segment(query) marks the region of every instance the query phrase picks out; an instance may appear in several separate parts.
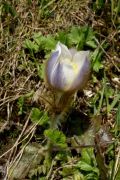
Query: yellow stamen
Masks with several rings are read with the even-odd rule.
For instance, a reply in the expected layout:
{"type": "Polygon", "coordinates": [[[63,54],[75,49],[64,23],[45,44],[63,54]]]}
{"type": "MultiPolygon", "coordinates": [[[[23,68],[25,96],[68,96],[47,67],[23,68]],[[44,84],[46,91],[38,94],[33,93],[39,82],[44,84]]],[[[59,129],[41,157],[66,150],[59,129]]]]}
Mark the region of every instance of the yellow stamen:
{"type": "Polygon", "coordinates": [[[74,70],[75,74],[77,74],[79,69],[78,70],[78,65],[72,62],[71,61],[71,65],[73,68],[73,72],[74,70]]]}

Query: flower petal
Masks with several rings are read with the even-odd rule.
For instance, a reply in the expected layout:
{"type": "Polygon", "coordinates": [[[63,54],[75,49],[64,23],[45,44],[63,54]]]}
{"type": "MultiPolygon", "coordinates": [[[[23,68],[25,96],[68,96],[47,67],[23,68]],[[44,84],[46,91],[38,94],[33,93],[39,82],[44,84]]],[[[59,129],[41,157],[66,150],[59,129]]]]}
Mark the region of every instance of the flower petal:
{"type": "Polygon", "coordinates": [[[59,42],[58,43],[56,48],[56,52],[58,49],[60,53],[59,52],[60,57],[59,61],[60,59],[60,62],[63,62],[67,59],[71,59],[72,57],[72,56],[68,48],[66,48],[68,47],[63,44],[59,42]]]}
{"type": "MultiPolygon", "coordinates": [[[[50,81],[53,88],[54,86],[54,88],[59,90],[59,88],[60,90],[62,85],[63,79],[62,75],[61,77],[62,71],[61,64],[59,63],[57,63],[53,70],[51,74],[51,78],[50,81]]],[[[64,87],[64,84],[63,85],[64,87]]]]}
{"type": "Polygon", "coordinates": [[[52,53],[50,59],[47,61],[46,66],[46,71],[45,69],[46,73],[45,71],[46,75],[46,78],[49,84],[50,83],[51,85],[51,74],[54,68],[58,61],[59,55],[59,51],[56,51],[52,53]]]}
{"type": "Polygon", "coordinates": [[[80,51],[76,53],[73,58],[73,62],[77,65],[78,69],[76,69],[77,72],[76,77],[73,83],[70,88],[71,90],[78,89],[83,89],[83,88],[85,85],[88,79],[90,72],[90,63],[88,55],[89,57],[89,51],[80,51]]]}
{"type": "Polygon", "coordinates": [[[72,64],[63,64],[62,71],[62,76],[64,76],[64,83],[63,90],[65,91],[69,91],[69,89],[71,85],[71,83],[72,85],[75,78],[76,78],[76,74],[74,72],[72,64]]]}
{"type": "Polygon", "coordinates": [[[77,52],[77,50],[73,48],[69,49],[70,52],[72,56],[73,57],[77,52]]]}
{"type": "Polygon", "coordinates": [[[53,71],[51,71],[48,83],[54,88],[61,91],[68,91],[69,89],[69,88],[73,82],[76,77],[73,70],[73,67],[70,65],[69,64],[57,63],[55,67],[54,65],[54,69],[51,70],[53,71]]]}

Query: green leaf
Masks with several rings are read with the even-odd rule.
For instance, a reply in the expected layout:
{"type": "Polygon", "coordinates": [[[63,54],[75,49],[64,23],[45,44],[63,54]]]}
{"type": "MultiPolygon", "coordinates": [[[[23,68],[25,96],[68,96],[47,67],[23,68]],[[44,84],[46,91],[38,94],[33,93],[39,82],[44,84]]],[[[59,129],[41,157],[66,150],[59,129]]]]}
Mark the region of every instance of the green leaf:
{"type": "Polygon", "coordinates": [[[22,115],[23,113],[24,100],[24,96],[21,96],[18,100],[17,104],[19,109],[18,115],[22,115]]]}
{"type": "Polygon", "coordinates": [[[89,148],[87,149],[88,148],[83,148],[81,152],[82,160],[85,162],[90,165],[91,163],[91,153],[89,152],[89,148]]]}
{"type": "Polygon", "coordinates": [[[39,125],[43,125],[47,123],[49,119],[47,113],[45,113],[42,111],[41,111],[37,108],[33,108],[31,114],[31,121],[34,123],[38,123],[39,125]]]}
{"type": "Polygon", "coordinates": [[[69,39],[72,44],[80,44],[78,43],[83,40],[82,39],[81,29],[77,27],[72,27],[71,32],[69,34],[69,39]]]}
{"type": "Polygon", "coordinates": [[[120,103],[119,103],[117,112],[116,119],[116,125],[118,130],[120,131],[120,103]]]}
{"type": "Polygon", "coordinates": [[[29,49],[31,51],[33,51],[38,52],[39,50],[39,46],[33,42],[28,39],[27,38],[24,42],[23,47],[29,49]]]}
{"type": "Polygon", "coordinates": [[[51,129],[46,130],[44,131],[44,135],[48,137],[54,144],[62,148],[66,148],[67,146],[66,141],[66,137],[61,131],[57,130],[53,129],[55,130],[51,129]]]}
{"type": "Polygon", "coordinates": [[[45,43],[45,49],[48,50],[53,50],[54,49],[57,42],[56,43],[55,38],[50,35],[47,35],[45,43]]]}
{"type": "MultiPolygon", "coordinates": [[[[109,106],[108,112],[111,112],[109,111],[113,110],[114,107],[118,102],[120,98],[120,94],[117,94],[110,105],[109,106]]],[[[118,108],[119,110],[119,107],[118,108]]]]}
{"type": "Polygon", "coordinates": [[[95,39],[95,33],[92,28],[88,26],[84,26],[83,29],[83,31],[85,35],[85,45],[86,45],[94,49],[98,47],[97,46],[95,39]]]}
{"type": "Polygon", "coordinates": [[[95,35],[92,29],[88,26],[85,26],[81,27],[72,27],[72,28],[68,36],[71,43],[71,44],[75,44],[77,46],[78,50],[81,50],[85,47],[83,46],[88,46],[92,48],[96,48],[97,46],[95,40],[95,35]]]}
{"type": "Polygon", "coordinates": [[[18,100],[17,104],[18,106],[19,112],[18,110],[18,115],[22,115],[25,110],[26,106],[25,107],[25,102],[26,98],[27,100],[33,96],[33,91],[32,91],[28,93],[23,95],[24,96],[19,97],[18,100]]]}
{"type": "Polygon", "coordinates": [[[85,172],[90,171],[97,173],[98,175],[99,173],[99,172],[98,168],[94,167],[93,167],[85,162],[84,161],[80,161],[77,163],[77,167],[78,167],[82,170],[87,171],[85,172]]]}
{"type": "Polygon", "coordinates": [[[38,74],[41,79],[44,79],[45,75],[45,63],[44,63],[40,65],[39,69],[38,74]]]}
{"type": "Polygon", "coordinates": [[[85,180],[85,176],[81,173],[79,171],[75,171],[73,177],[74,180],[85,180]]]}
{"type": "Polygon", "coordinates": [[[61,173],[60,174],[64,177],[75,175],[73,174],[75,173],[76,169],[71,166],[72,167],[64,167],[64,166],[63,164],[63,168],[61,173]]]}
{"type": "Polygon", "coordinates": [[[98,180],[99,178],[99,176],[93,172],[88,174],[85,176],[85,179],[90,180],[98,180]]]}
{"type": "Polygon", "coordinates": [[[103,48],[105,50],[109,45],[110,44],[106,43],[106,41],[103,41],[100,46],[96,49],[95,50],[92,54],[91,56],[92,62],[92,66],[94,71],[99,72],[99,70],[103,68],[102,59],[102,57],[104,53],[103,48]]]}
{"type": "Polygon", "coordinates": [[[86,45],[94,49],[97,47],[97,46],[94,40],[88,40],[86,43],[86,45]]]}
{"type": "Polygon", "coordinates": [[[70,42],[69,44],[68,34],[65,33],[67,32],[60,31],[56,36],[56,40],[59,41],[64,44],[68,46],[69,46],[70,42]]]}
{"type": "Polygon", "coordinates": [[[99,72],[100,69],[104,67],[103,66],[101,62],[102,54],[103,54],[98,47],[93,53],[91,57],[92,59],[92,65],[93,69],[95,72],[99,72]]]}
{"type": "Polygon", "coordinates": [[[34,42],[38,44],[36,45],[38,45],[40,50],[43,50],[41,49],[46,50],[48,50],[46,51],[54,49],[57,42],[56,41],[54,37],[54,36],[49,35],[45,36],[44,36],[40,33],[35,33],[33,37],[34,42]]]}
{"type": "Polygon", "coordinates": [[[39,47],[41,46],[45,39],[45,38],[42,34],[41,32],[37,33],[34,33],[33,38],[33,39],[37,44],[39,47]]]}
{"type": "Polygon", "coordinates": [[[120,128],[120,102],[118,106],[117,116],[116,121],[117,119],[117,124],[118,124],[120,128]]]}
{"type": "Polygon", "coordinates": [[[36,122],[40,120],[43,114],[43,112],[42,112],[37,108],[33,108],[32,111],[31,116],[31,120],[35,122],[36,122]]]}
{"type": "Polygon", "coordinates": [[[95,63],[94,64],[93,69],[95,72],[99,72],[99,70],[103,68],[103,64],[99,61],[99,58],[97,58],[95,63]]]}

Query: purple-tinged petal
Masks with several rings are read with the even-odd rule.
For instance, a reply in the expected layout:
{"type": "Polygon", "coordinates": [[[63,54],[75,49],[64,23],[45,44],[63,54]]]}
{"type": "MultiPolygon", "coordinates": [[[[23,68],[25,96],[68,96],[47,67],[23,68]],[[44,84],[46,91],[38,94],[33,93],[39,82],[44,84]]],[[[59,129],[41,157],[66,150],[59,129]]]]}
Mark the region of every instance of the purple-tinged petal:
{"type": "Polygon", "coordinates": [[[59,56],[59,51],[56,51],[52,53],[50,59],[47,61],[46,66],[46,76],[48,83],[52,84],[51,83],[50,80],[51,82],[50,78],[51,80],[51,74],[55,65],[56,64],[57,64],[59,56]]]}
{"type": "Polygon", "coordinates": [[[64,79],[66,78],[64,78],[62,66],[64,66],[62,64],[58,63],[55,68],[51,75],[51,84],[54,88],[59,90],[62,91],[65,85],[64,82],[65,82],[64,79]]]}

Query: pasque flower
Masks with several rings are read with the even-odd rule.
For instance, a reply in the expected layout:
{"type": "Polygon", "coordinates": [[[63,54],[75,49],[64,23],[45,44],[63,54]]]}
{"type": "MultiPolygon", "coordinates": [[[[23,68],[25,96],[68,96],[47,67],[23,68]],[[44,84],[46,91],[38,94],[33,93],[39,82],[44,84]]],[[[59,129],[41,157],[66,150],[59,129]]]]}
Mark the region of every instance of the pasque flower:
{"type": "Polygon", "coordinates": [[[69,49],[63,44],[59,42],[58,42],[56,46],[56,48],[52,53],[50,59],[47,61],[46,66],[45,72],[47,83],[53,88],[60,91],[65,92],[74,92],[77,90],[82,90],[84,87],[88,79],[90,71],[90,70],[89,51],[78,51],[74,49],[69,49]]]}

